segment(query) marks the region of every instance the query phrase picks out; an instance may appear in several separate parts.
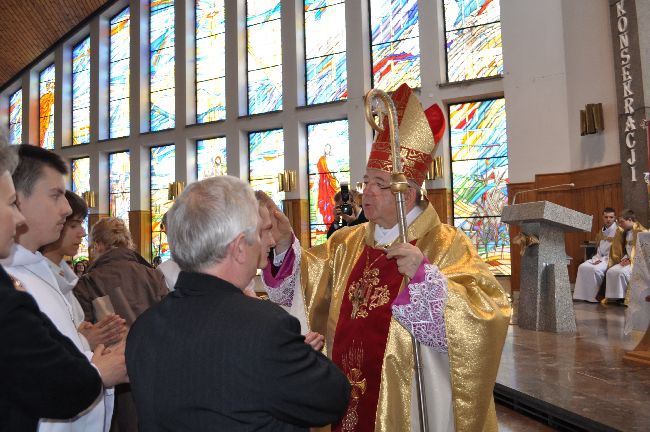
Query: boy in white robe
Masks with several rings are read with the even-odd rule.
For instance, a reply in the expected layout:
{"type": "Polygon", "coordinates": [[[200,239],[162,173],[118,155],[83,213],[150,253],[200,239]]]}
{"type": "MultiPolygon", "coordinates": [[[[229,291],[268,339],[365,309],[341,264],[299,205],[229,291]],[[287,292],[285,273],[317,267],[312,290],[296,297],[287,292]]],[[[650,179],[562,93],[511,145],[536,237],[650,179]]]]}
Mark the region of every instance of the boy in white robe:
{"type": "Polygon", "coordinates": [[[64,259],[65,255],[72,257],[78,253],[79,247],[86,234],[82,221],[87,217],[88,208],[84,200],[76,194],[69,190],[65,192],[65,196],[72,210],[72,214],[68,216],[60,237],[57,241],[41,248],[41,254],[47,258],[47,262],[56,278],[59,288],[72,307],[74,324],[87,341],[90,351],[100,344],[108,346],[118,343],[126,336],[126,321],[118,315],[112,314],[107,316],[95,324],[84,321],[85,315],[81,305],[73,293],[73,289],[78,281],[78,277],[64,259]]]}
{"type": "Polygon", "coordinates": [[[579,265],[573,298],[575,300],[582,300],[593,303],[598,303],[596,296],[604,279],[605,273],[610,266],[610,251],[617,229],[615,209],[608,207],[603,210],[603,226],[601,231],[597,237],[598,244],[596,254],[590,259],[579,265]]]}
{"type": "Polygon", "coordinates": [[[628,285],[632,270],[632,266],[635,254],[635,246],[638,233],[647,230],[638,222],[634,213],[630,210],[625,210],[619,219],[619,225],[625,230],[623,250],[624,254],[619,263],[610,268],[607,272],[606,277],[606,293],[602,303],[605,304],[614,299],[622,301],[626,296],[628,285]]]}

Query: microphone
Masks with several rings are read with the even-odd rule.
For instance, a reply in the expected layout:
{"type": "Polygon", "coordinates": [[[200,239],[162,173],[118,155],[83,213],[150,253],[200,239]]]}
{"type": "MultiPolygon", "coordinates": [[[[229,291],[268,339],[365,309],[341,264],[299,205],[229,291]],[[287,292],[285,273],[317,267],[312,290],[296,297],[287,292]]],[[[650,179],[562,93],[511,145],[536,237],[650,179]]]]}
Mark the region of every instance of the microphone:
{"type": "Polygon", "coordinates": [[[513,197],[512,204],[510,205],[515,205],[517,197],[519,194],[524,193],[535,191],[550,189],[561,187],[571,187],[571,188],[575,187],[575,183],[568,183],[566,184],[561,184],[549,186],[530,189],[516,192],[513,197]]]}

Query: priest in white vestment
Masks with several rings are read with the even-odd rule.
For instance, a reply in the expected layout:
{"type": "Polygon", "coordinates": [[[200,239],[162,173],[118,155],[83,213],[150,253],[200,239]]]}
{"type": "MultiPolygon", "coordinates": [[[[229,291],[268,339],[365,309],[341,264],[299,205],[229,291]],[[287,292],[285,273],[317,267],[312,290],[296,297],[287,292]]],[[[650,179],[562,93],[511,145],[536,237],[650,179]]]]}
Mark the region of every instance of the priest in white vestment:
{"type": "Polygon", "coordinates": [[[604,279],[605,273],[609,267],[615,264],[614,260],[610,260],[610,250],[616,233],[619,228],[616,223],[616,217],[614,208],[607,207],[603,211],[603,226],[597,237],[597,250],[595,255],[590,259],[584,262],[579,266],[578,271],[573,298],[575,300],[583,300],[588,302],[597,303],[596,297],[600,287],[604,279]]]}

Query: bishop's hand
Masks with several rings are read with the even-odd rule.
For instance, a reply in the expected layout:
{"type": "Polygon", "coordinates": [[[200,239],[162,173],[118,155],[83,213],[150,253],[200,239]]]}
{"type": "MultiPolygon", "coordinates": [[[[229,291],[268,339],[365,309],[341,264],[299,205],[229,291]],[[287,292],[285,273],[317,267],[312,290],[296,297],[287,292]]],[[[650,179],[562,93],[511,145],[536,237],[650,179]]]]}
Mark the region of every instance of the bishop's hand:
{"type": "Polygon", "coordinates": [[[388,248],[386,257],[389,259],[395,259],[398,267],[398,271],[403,275],[409,278],[413,278],[420,266],[424,258],[422,251],[416,246],[409,243],[402,243],[398,244],[394,244],[388,248]]]}
{"type": "Polygon", "coordinates": [[[268,195],[264,194],[260,199],[269,211],[273,225],[272,234],[276,243],[275,250],[277,255],[284,252],[290,248],[293,240],[293,232],[290,221],[284,213],[280,210],[272,199],[268,195]]]}

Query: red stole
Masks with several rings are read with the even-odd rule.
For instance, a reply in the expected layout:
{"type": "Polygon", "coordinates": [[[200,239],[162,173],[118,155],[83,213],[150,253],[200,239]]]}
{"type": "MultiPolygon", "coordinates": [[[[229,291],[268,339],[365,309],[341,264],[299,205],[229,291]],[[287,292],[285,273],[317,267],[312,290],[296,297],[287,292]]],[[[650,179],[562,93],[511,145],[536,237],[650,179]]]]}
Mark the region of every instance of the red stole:
{"type": "Polygon", "coordinates": [[[345,431],[374,431],[377,405],[379,396],[382,366],[392,314],[391,305],[399,292],[403,277],[397,270],[395,259],[387,260],[383,250],[372,248],[366,245],[359,259],[352,270],[341,306],[333,344],[332,359],[347,376],[352,386],[352,390],[348,409],[342,420],[332,426],[332,432],[345,431]]]}

